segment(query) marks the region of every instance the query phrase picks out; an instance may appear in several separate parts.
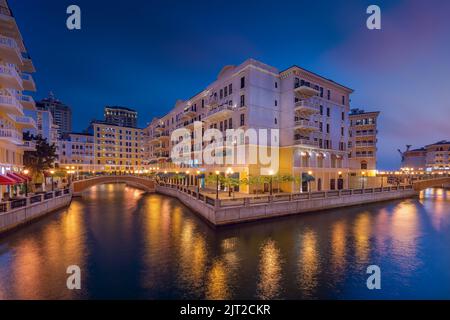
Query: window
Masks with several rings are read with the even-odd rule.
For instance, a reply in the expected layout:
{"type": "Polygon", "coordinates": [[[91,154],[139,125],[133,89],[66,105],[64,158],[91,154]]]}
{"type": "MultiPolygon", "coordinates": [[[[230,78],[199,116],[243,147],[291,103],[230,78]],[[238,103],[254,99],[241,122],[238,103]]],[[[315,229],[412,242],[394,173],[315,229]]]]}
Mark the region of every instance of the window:
{"type": "Polygon", "coordinates": [[[330,133],[330,124],[327,124],[326,127],[326,133],[330,133]]]}
{"type": "Polygon", "coordinates": [[[245,77],[241,77],[240,82],[240,87],[241,89],[245,88],[245,77]]]}
{"type": "Polygon", "coordinates": [[[323,132],[323,123],[321,122],[319,123],[320,131],[321,132],[323,132]]]}
{"type": "Polygon", "coordinates": [[[331,93],[330,90],[327,90],[327,98],[329,101],[331,97],[331,93]]]}
{"type": "Polygon", "coordinates": [[[320,105],[320,115],[323,115],[323,107],[324,106],[320,105]]]}
{"type": "Polygon", "coordinates": [[[328,106],[327,111],[327,117],[330,117],[330,109],[328,106]]]}
{"type": "Polygon", "coordinates": [[[223,89],[221,89],[220,92],[220,99],[224,98],[223,97],[223,89]]]}
{"type": "Polygon", "coordinates": [[[345,119],[345,114],[343,111],[341,114],[341,120],[344,121],[345,119]]]}
{"type": "Polygon", "coordinates": [[[277,87],[278,89],[278,83],[276,82],[274,84],[276,89],[277,87]]]}
{"type": "Polygon", "coordinates": [[[320,97],[323,98],[324,88],[322,87],[320,87],[320,97]]]}
{"type": "Polygon", "coordinates": [[[232,129],[233,128],[232,123],[232,118],[229,118],[228,125],[229,123],[229,128],[232,129]]]}
{"type": "Polygon", "coordinates": [[[277,124],[277,118],[274,118],[274,122],[276,126],[277,124]]]}
{"type": "Polygon", "coordinates": [[[277,100],[275,100],[274,103],[275,106],[278,106],[277,100]]]}
{"type": "Polygon", "coordinates": [[[245,105],[245,95],[241,95],[240,98],[240,107],[244,107],[245,105]]]}
{"type": "Polygon", "coordinates": [[[229,84],[228,89],[230,96],[232,93],[232,84],[229,84]]]}
{"type": "Polygon", "coordinates": [[[342,105],[345,105],[345,96],[342,96],[342,105]]]}
{"type": "Polygon", "coordinates": [[[224,96],[227,97],[228,93],[228,87],[225,87],[224,90],[224,96]]]}
{"type": "Polygon", "coordinates": [[[341,136],[344,136],[344,127],[341,127],[341,136]]]}
{"type": "Polygon", "coordinates": [[[244,126],[245,124],[245,114],[241,114],[240,117],[240,126],[244,126]]]}

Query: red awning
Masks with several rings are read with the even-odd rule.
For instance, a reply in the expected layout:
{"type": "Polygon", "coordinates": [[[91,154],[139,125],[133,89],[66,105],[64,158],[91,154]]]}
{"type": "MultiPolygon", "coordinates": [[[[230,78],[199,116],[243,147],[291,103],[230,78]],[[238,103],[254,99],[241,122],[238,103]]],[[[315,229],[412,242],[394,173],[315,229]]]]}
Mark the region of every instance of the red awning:
{"type": "Polygon", "coordinates": [[[18,172],[14,172],[14,174],[20,177],[25,180],[31,181],[32,179],[31,177],[24,174],[18,172]]]}
{"type": "Polygon", "coordinates": [[[26,180],[18,176],[11,172],[8,172],[7,175],[7,177],[15,181],[16,184],[18,184],[26,182],[26,180]]]}
{"type": "Polygon", "coordinates": [[[0,175],[0,185],[13,185],[17,183],[12,179],[4,175],[0,175]]]}

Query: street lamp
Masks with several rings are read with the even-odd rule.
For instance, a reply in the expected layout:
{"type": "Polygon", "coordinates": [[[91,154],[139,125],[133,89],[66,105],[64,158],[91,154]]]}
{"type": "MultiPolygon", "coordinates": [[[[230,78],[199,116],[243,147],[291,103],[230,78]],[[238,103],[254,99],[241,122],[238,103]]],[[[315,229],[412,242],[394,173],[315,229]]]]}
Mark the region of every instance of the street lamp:
{"type": "Polygon", "coordinates": [[[272,189],[273,183],[273,174],[274,174],[273,170],[270,170],[269,173],[270,178],[269,182],[270,180],[269,189],[270,194],[272,197],[273,191],[273,187],[272,189]]]}
{"type": "MultiPolygon", "coordinates": [[[[227,175],[230,180],[230,175],[234,173],[232,169],[230,168],[228,168],[226,172],[227,175]]],[[[231,184],[229,181],[228,186],[228,190],[229,188],[228,193],[229,197],[231,197],[231,184]]]]}
{"type": "Polygon", "coordinates": [[[362,173],[362,189],[366,188],[365,187],[365,176],[366,172],[364,170],[362,173]]]}
{"type": "Polygon", "coordinates": [[[188,169],[185,173],[186,173],[186,179],[185,177],[186,185],[187,186],[189,187],[190,181],[189,182],[190,178],[189,176],[190,172],[188,169]]]}
{"type": "Polygon", "coordinates": [[[308,171],[308,176],[309,174],[308,181],[308,191],[311,193],[312,192],[311,187],[311,178],[313,173],[312,171],[308,171]]]}
{"type": "MultiPolygon", "coordinates": [[[[28,195],[28,178],[25,183],[25,194],[27,198],[28,195]]],[[[29,170],[27,169],[26,169],[22,172],[26,175],[30,174],[29,173],[29,170]]]]}
{"type": "Polygon", "coordinates": [[[199,188],[200,190],[199,181],[199,177],[201,172],[198,169],[196,172],[196,179],[197,193],[197,197],[199,197],[199,188]]]}
{"type": "Polygon", "coordinates": [[[215,171],[216,177],[216,199],[220,198],[219,197],[219,177],[220,171],[215,171]]]}
{"type": "Polygon", "coordinates": [[[54,191],[54,176],[53,176],[55,172],[54,170],[50,170],[51,177],[52,191],[54,191]]]}

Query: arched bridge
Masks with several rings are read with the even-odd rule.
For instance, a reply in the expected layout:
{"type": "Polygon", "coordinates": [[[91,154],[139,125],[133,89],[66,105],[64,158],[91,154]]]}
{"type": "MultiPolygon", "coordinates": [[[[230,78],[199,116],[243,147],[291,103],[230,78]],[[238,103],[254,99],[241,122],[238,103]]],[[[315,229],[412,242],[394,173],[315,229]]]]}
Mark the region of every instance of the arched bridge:
{"type": "Polygon", "coordinates": [[[414,182],[413,181],[413,186],[414,190],[418,191],[423,190],[428,188],[444,186],[445,185],[450,185],[450,176],[446,176],[448,177],[443,177],[430,179],[424,180],[418,180],[414,182]]]}
{"type": "Polygon", "coordinates": [[[136,187],[148,192],[155,192],[155,184],[154,180],[146,177],[142,177],[125,175],[113,175],[111,176],[102,176],[85,179],[83,180],[73,181],[72,186],[74,195],[80,195],[84,191],[93,186],[102,184],[113,183],[125,183],[131,186],[136,187]]]}

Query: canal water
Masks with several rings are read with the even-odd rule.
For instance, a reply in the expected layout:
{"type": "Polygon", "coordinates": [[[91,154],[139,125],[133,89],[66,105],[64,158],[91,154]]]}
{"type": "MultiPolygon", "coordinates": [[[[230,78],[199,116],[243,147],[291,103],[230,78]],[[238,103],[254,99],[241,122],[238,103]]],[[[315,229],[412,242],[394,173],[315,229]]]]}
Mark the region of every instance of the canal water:
{"type": "Polygon", "coordinates": [[[175,199],[155,194],[145,194],[139,190],[120,184],[108,184],[92,188],[81,198],[74,199],[69,208],[51,215],[0,238],[0,299],[119,299],[322,299],[369,299],[450,298],[450,190],[430,189],[417,198],[294,216],[221,228],[215,230],[175,199]],[[82,273],[81,290],[71,291],[66,288],[66,268],[71,265],[79,265],[82,273]],[[381,269],[381,290],[368,290],[366,269],[370,265],[378,265],[381,269]]]}

